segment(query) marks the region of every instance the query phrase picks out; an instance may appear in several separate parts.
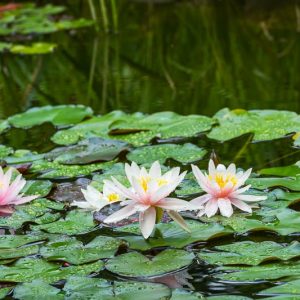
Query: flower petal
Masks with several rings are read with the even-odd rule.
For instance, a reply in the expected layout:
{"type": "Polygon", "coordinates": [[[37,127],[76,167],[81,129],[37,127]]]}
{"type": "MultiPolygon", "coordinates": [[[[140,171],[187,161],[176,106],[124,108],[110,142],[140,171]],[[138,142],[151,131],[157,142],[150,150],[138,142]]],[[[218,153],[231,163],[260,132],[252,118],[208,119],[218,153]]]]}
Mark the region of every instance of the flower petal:
{"type": "Polygon", "coordinates": [[[108,217],[103,221],[106,223],[114,223],[126,218],[132,215],[137,212],[136,203],[137,202],[135,202],[119,210],[108,217]]]}
{"type": "Polygon", "coordinates": [[[222,215],[226,217],[230,217],[233,213],[233,209],[231,203],[229,199],[219,198],[218,201],[218,206],[222,215]]]}
{"type": "Polygon", "coordinates": [[[191,231],[190,229],[183,218],[182,217],[178,212],[171,210],[166,212],[168,213],[168,215],[177,223],[186,231],[190,233],[191,231]]]}
{"type": "Polygon", "coordinates": [[[242,201],[241,201],[238,199],[231,199],[231,203],[235,206],[241,210],[245,211],[249,213],[252,213],[252,211],[251,207],[242,201]]]}
{"type": "Polygon", "coordinates": [[[209,175],[213,175],[216,171],[216,168],[213,160],[211,159],[209,160],[208,169],[209,175]]]}
{"type": "Polygon", "coordinates": [[[212,196],[208,194],[204,194],[206,195],[203,195],[192,200],[189,202],[194,206],[198,208],[196,209],[201,209],[203,204],[204,204],[212,198],[212,196]]]}
{"type": "Polygon", "coordinates": [[[155,161],[152,165],[149,171],[149,176],[152,178],[157,178],[161,177],[161,169],[159,161],[155,161]]]}
{"type": "Polygon", "coordinates": [[[151,234],[154,228],[155,224],[156,215],[156,211],[154,207],[149,207],[148,209],[143,212],[142,211],[139,215],[140,228],[143,235],[146,240],[151,234]]]}
{"type": "Polygon", "coordinates": [[[212,199],[208,201],[205,207],[205,214],[209,217],[213,216],[214,215],[215,215],[218,210],[218,204],[216,199],[212,199]]]}
{"type": "Polygon", "coordinates": [[[253,202],[265,200],[268,198],[265,196],[249,195],[238,194],[240,195],[237,195],[233,198],[238,199],[244,201],[253,201],[253,202]]]}
{"type": "Polygon", "coordinates": [[[165,198],[156,203],[156,207],[157,206],[164,209],[178,211],[186,210],[190,210],[193,209],[193,206],[187,201],[175,198],[165,198]]]}

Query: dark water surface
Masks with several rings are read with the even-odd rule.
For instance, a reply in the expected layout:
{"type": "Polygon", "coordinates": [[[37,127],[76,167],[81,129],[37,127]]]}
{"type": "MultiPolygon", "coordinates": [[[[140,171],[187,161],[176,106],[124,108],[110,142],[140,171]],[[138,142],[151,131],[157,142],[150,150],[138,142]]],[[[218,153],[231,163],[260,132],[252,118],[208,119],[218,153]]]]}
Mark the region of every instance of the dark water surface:
{"type": "MultiPolygon", "coordinates": [[[[0,54],[0,119],[30,107],[50,104],[81,103],[93,107],[97,113],[104,113],[116,109],[120,109],[131,112],[139,111],[150,112],[169,110],[185,114],[195,113],[212,115],[218,110],[226,106],[231,108],[260,109],[266,108],[285,109],[300,112],[300,79],[299,75],[300,55],[300,21],[299,4],[297,0],[215,1],[140,1],[118,0],[118,32],[112,29],[109,34],[90,28],[67,32],[60,32],[48,35],[27,37],[26,40],[56,42],[59,46],[54,53],[40,56],[27,56],[7,54],[0,54]]],[[[67,1],[35,1],[40,4],[52,3],[65,5],[68,9],[66,13],[78,17],[92,18],[87,1],[71,0],[67,1]]],[[[98,25],[102,27],[101,18],[98,25]]],[[[23,37],[14,37],[19,40],[23,37]]]]}

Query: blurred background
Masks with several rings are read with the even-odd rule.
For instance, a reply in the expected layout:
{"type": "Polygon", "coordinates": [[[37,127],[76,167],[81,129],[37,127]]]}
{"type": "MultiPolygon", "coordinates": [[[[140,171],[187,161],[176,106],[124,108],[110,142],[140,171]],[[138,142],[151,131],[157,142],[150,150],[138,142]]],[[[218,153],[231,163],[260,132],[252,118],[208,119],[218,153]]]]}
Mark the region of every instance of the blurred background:
{"type": "MultiPolygon", "coordinates": [[[[261,109],[265,108],[284,109],[300,112],[300,79],[299,75],[300,59],[300,2],[296,0],[184,0],[177,1],[166,0],[72,0],[54,1],[34,1],[38,7],[51,3],[65,6],[66,10],[57,16],[62,19],[75,18],[94,19],[95,25],[83,28],[44,34],[35,33],[26,35],[0,35],[1,42],[52,42],[58,45],[52,53],[37,55],[12,54],[6,51],[0,53],[0,119],[34,106],[53,104],[79,103],[91,106],[97,114],[119,109],[129,112],[141,111],[150,112],[169,110],[185,114],[195,113],[211,115],[223,107],[253,109],[261,109]]],[[[0,1],[0,21],[7,4],[17,4],[12,1],[0,1]]]]}

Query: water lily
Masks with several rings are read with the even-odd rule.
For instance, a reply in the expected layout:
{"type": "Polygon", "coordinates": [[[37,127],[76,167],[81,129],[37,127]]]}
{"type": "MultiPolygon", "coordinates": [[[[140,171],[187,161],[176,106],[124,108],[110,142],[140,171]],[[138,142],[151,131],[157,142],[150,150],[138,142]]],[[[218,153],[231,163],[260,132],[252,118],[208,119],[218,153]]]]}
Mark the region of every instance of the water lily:
{"type": "Polygon", "coordinates": [[[13,168],[8,169],[8,171],[4,172],[1,166],[0,169],[0,214],[10,214],[14,212],[13,206],[23,204],[38,198],[38,195],[30,196],[23,196],[21,192],[26,183],[26,181],[20,173],[13,181],[12,178],[13,168]]]}
{"type": "Polygon", "coordinates": [[[101,210],[103,207],[108,205],[112,203],[124,200],[124,199],[120,194],[116,193],[112,190],[105,184],[104,183],[103,189],[103,193],[100,192],[92,186],[88,185],[86,191],[85,189],[81,189],[82,192],[86,201],[75,201],[71,204],[73,205],[83,209],[92,211],[93,212],[101,210]]]}
{"type": "Polygon", "coordinates": [[[161,214],[162,210],[166,210],[170,217],[176,221],[182,227],[186,230],[189,230],[183,219],[177,212],[191,209],[189,203],[183,200],[168,197],[182,181],[186,173],[187,172],[180,173],[180,168],[173,168],[164,174],[162,174],[159,162],[154,162],[148,172],[144,167],[139,168],[137,164],[133,162],[131,165],[127,164],[125,166],[126,175],[131,185],[131,188],[127,188],[120,183],[116,179],[112,177],[112,181],[106,181],[106,185],[110,185],[111,189],[129,199],[120,204],[126,206],[105,219],[104,222],[109,223],[114,223],[126,218],[138,212],[141,231],[145,239],[148,238],[151,234],[155,226],[156,221],[161,214]]]}
{"type": "Polygon", "coordinates": [[[229,218],[233,213],[233,209],[232,205],[244,211],[251,213],[252,209],[246,202],[254,202],[264,200],[268,197],[263,196],[247,195],[243,194],[252,186],[250,185],[244,186],[245,182],[251,174],[252,169],[248,169],[245,173],[241,171],[237,172],[235,164],[230,164],[227,169],[222,163],[215,166],[214,162],[210,159],[209,163],[208,174],[203,174],[197,166],[192,165],[193,172],[200,186],[206,193],[206,194],[192,200],[191,203],[200,209],[199,216],[206,214],[209,217],[214,216],[219,209],[222,215],[229,218]],[[205,205],[203,209],[200,206],[205,205]]]}

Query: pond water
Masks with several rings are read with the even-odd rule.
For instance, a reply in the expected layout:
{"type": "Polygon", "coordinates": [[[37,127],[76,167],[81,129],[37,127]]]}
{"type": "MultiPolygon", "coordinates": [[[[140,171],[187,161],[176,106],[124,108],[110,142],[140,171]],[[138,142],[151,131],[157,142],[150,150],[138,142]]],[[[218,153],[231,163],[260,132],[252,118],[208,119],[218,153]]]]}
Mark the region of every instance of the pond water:
{"type": "MultiPolygon", "coordinates": [[[[34,41],[58,44],[53,53],[38,55],[25,55],[0,52],[0,121],[35,106],[70,104],[81,104],[91,107],[95,115],[108,113],[114,110],[121,110],[127,113],[141,112],[147,114],[163,111],[172,111],[183,115],[196,114],[212,117],[216,112],[226,107],[230,109],[263,109],[286,110],[300,113],[300,87],[298,66],[300,62],[300,7],[296,0],[225,1],[119,0],[117,4],[118,16],[114,19],[108,4],[108,32],[104,32],[98,1],[93,8],[98,18],[95,26],[46,34],[17,35],[1,38],[6,42],[29,43],[34,41]]],[[[205,170],[210,155],[226,163],[234,162],[244,169],[251,167],[256,171],[267,168],[292,165],[300,160],[300,147],[293,144],[292,133],[299,130],[284,129],[278,137],[253,140],[260,126],[259,121],[253,125],[255,129],[237,135],[232,139],[222,139],[222,134],[213,139],[205,134],[212,128],[200,130],[201,135],[192,134],[178,140],[176,135],[161,140],[156,136],[149,142],[139,141],[137,147],[149,143],[155,145],[170,143],[178,144],[191,143],[206,150],[205,159],[198,162],[199,166],[205,170]]],[[[269,193],[269,201],[280,200],[278,206],[266,204],[263,211],[247,219],[245,225],[240,216],[230,225],[233,229],[222,238],[210,232],[207,238],[196,239],[179,247],[195,253],[204,249],[213,250],[218,246],[245,241],[274,241],[281,245],[291,245],[300,241],[299,231],[291,230],[297,225],[280,220],[280,216],[287,212],[300,221],[299,204],[300,188],[293,188],[282,183],[280,192],[295,191],[280,198],[272,189],[276,184],[261,188],[257,181],[256,189],[269,193]],[[250,225],[251,221],[262,222],[265,227],[261,230],[262,225],[250,225]],[[287,207],[282,200],[291,201],[287,207]]],[[[258,295],[261,291],[279,285],[283,276],[234,281],[222,280],[218,274],[225,274],[227,270],[201,259],[197,259],[185,270],[166,276],[142,280],[167,284],[171,288],[183,287],[187,290],[199,292],[205,296],[230,295],[242,296],[238,299],[263,299],[267,294],[258,295]]],[[[31,212],[22,213],[10,223],[0,219],[0,227],[5,229],[6,234],[30,235],[41,228],[46,235],[33,241],[40,243],[57,238],[64,228],[58,225],[53,230],[46,226],[52,222],[57,223],[74,211],[47,203],[30,207],[31,212]],[[40,216],[37,212],[39,208],[45,215],[40,216]]],[[[1,132],[0,144],[14,148],[47,153],[59,145],[66,145],[54,138],[58,130],[68,130],[70,122],[57,127],[53,120],[32,127],[20,126],[1,132]]],[[[48,171],[58,166],[31,168],[28,164],[36,161],[27,160],[16,163],[31,179],[41,181],[50,179],[54,185],[48,199],[70,202],[70,197],[81,198],[80,189],[92,180],[98,188],[101,175],[109,174],[109,166],[98,172],[90,171],[85,174],[68,175],[50,177],[48,171]]],[[[172,235],[166,246],[160,243],[158,238],[153,238],[153,246],[142,248],[144,244],[129,231],[125,236],[133,248],[120,245],[117,255],[141,249],[144,255],[155,256],[168,246],[177,247],[172,241],[172,235]]],[[[95,230],[88,226],[82,231],[71,222],[66,228],[68,236],[74,236],[77,228],[79,232],[75,239],[87,244],[99,235],[124,238],[124,234],[101,225],[95,230]]],[[[50,2],[56,5],[63,5],[67,8],[62,17],[68,19],[70,15],[79,18],[91,19],[91,8],[85,0],[54,1],[35,1],[42,6],[50,2]]],[[[92,276],[110,281],[127,281],[126,276],[103,269],[92,276]]],[[[187,193],[181,195],[185,200],[193,199],[193,184],[189,178],[187,182],[187,193]]],[[[167,159],[165,165],[169,167],[178,165],[189,171],[188,163],[167,159]]],[[[178,299],[200,299],[200,295],[182,295],[178,299]]],[[[224,220],[214,219],[215,223],[225,228],[228,224],[224,220]]],[[[45,283],[57,282],[55,287],[62,288],[65,282],[54,280],[45,283]]],[[[131,160],[121,152],[119,163],[131,160]]],[[[10,286],[23,280],[2,280],[10,286]]],[[[290,174],[288,169],[286,174],[298,180],[300,172],[290,174]]],[[[94,217],[100,224],[104,217],[98,212],[94,217]]],[[[276,259],[268,254],[266,260],[262,260],[262,269],[266,261],[276,259]]],[[[41,253],[32,252],[30,257],[42,258],[41,253]]],[[[95,133],[89,132],[79,138],[88,138],[95,133]]],[[[271,118],[262,120],[262,124],[275,121],[271,118]]],[[[298,272],[292,279],[300,279],[300,266],[298,272]]],[[[287,116],[282,122],[283,128],[289,121],[287,116]]],[[[281,299],[297,299],[300,294],[299,290],[294,297],[281,299]]],[[[66,258],[62,268],[70,266],[66,258]]],[[[236,116],[243,115],[239,110],[235,110],[236,116]]],[[[267,135],[274,129],[268,126],[267,135]]],[[[12,154],[4,158],[8,163],[12,154]]],[[[170,232],[166,228],[164,233],[167,237],[170,232]]],[[[298,263],[296,254],[291,258],[298,263]]],[[[231,297],[210,299],[236,299],[231,297]]],[[[9,297],[17,298],[11,291],[9,297]]],[[[44,253],[50,250],[44,245],[44,253]]],[[[134,132],[129,126],[129,135],[134,132]]],[[[193,220],[195,215],[186,215],[193,220]]],[[[88,220],[84,215],[80,221],[88,220]]],[[[287,263],[291,268],[293,260],[287,263]]],[[[228,269],[232,265],[225,263],[228,269]]],[[[174,233],[182,238],[181,233],[174,233]]]]}

